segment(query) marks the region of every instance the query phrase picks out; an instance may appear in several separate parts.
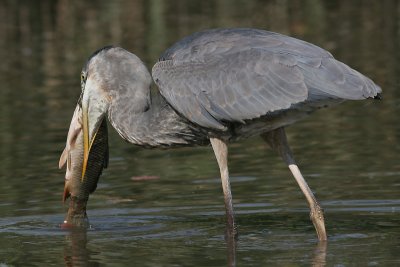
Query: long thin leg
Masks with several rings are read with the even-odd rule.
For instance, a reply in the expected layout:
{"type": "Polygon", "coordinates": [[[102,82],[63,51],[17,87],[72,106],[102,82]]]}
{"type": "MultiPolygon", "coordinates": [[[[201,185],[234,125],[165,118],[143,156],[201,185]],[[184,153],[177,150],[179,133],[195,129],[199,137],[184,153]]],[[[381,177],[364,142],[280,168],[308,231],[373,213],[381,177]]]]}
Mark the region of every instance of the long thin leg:
{"type": "Polygon", "coordinates": [[[232,197],[230,185],[228,168],[227,163],[228,152],[227,145],[225,142],[217,138],[209,138],[216,157],[219,166],[221,177],[222,186],[224,195],[224,201],[225,205],[227,222],[228,232],[230,234],[236,235],[236,229],[234,221],[234,214],[232,201],[232,197]]]}
{"type": "Polygon", "coordinates": [[[295,162],[293,155],[288,145],[284,128],[279,128],[275,130],[261,135],[264,140],[269,143],[272,148],[279,153],[289,168],[305,196],[310,207],[310,217],[313,223],[317,233],[319,240],[327,240],[324,219],[323,210],[309,187],[306,182],[299,169],[295,162]]]}

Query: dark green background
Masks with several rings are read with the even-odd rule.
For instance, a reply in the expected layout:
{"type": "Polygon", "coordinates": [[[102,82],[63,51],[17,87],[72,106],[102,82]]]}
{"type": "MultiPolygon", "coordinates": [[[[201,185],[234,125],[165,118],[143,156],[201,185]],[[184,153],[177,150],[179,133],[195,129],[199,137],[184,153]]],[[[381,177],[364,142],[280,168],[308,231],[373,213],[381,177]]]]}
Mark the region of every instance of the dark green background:
{"type": "Polygon", "coordinates": [[[150,69],[162,51],[179,39],[195,31],[216,27],[254,27],[283,33],[314,43],[330,51],[337,58],[372,78],[384,91],[384,101],[349,102],[334,108],[323,110],[287,129],[288,137],[300,167],[325,210],[329,244],[324,254],[316,244],[316,235],[309,218],[305,200],[286,166],[259,138],[231,145],[229,158],[234,200],[240,235],[236,251],[237,266],[324,266],[382,266],[399,265],[400,226],[399,97],[400,1],[317,1],[252,1],[248,0],[190,1],[151,0],[147,1],[15,1],[0,0],[0,265],[12,266],[80,264],[84,265],[119,266],[136,264],[142,266],[223,266],[228,264],[229,253],[224,237],[224,209],[218,169],[210,147],[174,150],[144,150],[126,143],[110,128],[110,166],[101,177],[98,189],[90,199],[89,215],[93,228],[86,235],[59,230],[58,224],[62,222],[66,208],[61,202],[64,172],[57,169],[59,155],[63,149],[69,124],[80,90],[80,70],[89,55],[100,47],[111,44],[120,45],[141,57],[150,69]],[[144,175],[155,176],[155,180],[135,181],[130,178],[144,175]]]}

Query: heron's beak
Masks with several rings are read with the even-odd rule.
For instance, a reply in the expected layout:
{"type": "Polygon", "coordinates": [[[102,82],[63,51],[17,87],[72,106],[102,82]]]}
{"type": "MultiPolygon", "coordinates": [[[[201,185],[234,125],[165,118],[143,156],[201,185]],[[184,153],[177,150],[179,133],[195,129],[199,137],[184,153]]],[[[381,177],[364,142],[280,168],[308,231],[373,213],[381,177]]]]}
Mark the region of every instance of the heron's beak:
{"type": "Polygon", "coordinates": [[[108,102],[105,94],[95,82],[89,79],[88,79],[86,83],[85,89],[82,96],[82,125],[83,131],[84,151],[83,160],[82,175],[81,179],[84,180],[85,174],[87,167],[90,150],[99,128],[104,118],[108,108],[108,102]]]}

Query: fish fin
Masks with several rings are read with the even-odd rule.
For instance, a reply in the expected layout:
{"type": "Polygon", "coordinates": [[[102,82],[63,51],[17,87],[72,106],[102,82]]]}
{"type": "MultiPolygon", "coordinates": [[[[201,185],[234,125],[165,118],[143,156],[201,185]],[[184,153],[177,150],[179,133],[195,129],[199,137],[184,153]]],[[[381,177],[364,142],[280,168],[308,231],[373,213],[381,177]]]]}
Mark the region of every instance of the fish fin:
{"type": "Polygon", "coordinates": [[[65,149],[64,147],[64,149],[60,157],[59,164],[59,169],[63,168],[63,167],[67,161],[68,155],[69,154],[66,147],[65,149]]]}
{"type": "Polygon", "coordinates": [[[68,153],[67,162],[67,167],[68,171],[71,171],[72,166],[72,162],[71,153],[68,153]]]}
{"type": "Polygon", "coordinates": [[[59,164],[59,169],[63,168],[63,167],[67,161],[67,166],[69,170],[71,167],[71,161],[70,148],[75,146],[78,135],[80,131],[80,129],[78,130],[74,130],[73,134],[69,135],[67,140],[67,144],[62,153],[60,157],[59,164]]]}
{"type": "Polygon", "coordinates": [[[65,185],[63,195],[63,200],[64,204],[66,200],[70,195],[70,193],[67,185],[65,185]]]}
{"type": "Polygon", "coordinates": [[[60,158],[59,163],[59,169],[60,169],[64,166],[68,159],[70,148],[74,146],[76,142],[77,138],[79,134],[82,129],[82,126],[80,122],[81,112],[79,106],[78,104],[74,112],[73,117],[71,121],[67,136],[66,146],[63,151],[60,158]]]}
{"type": "Polygon", "coordinates": [[[67,141],[67,146],[72,147],[74,147],[76,143],[77,138],[79,134],[82,130],[81,128],[77,128],[70,130],[68,134],[67,141]]]}

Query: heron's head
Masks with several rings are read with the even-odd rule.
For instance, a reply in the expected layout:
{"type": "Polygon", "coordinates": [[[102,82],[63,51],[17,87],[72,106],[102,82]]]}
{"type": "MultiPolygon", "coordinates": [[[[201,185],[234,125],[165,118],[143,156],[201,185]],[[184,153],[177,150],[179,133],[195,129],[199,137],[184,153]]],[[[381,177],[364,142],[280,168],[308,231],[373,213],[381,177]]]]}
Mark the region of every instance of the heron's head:
{"type": "Polygon", "coordinates": [[[82,91],[78,103],[82,108],[82,116],[84,147],[84,158],[82,174],[82,180],[86,171],[88,156],[97,132],[108,111],[115,106],[124,106],[123,103],[134,107],[134,109],[141,110],[147,108],[148,100],[144,101],[140,101],[140,99],[148,99],[149,89],[151,81],[151,77],[142,61],[135,55],[119,47],[107,46],[93,53],[86,63],[82,70],[81,77],[81,87],[82,91]]]}

